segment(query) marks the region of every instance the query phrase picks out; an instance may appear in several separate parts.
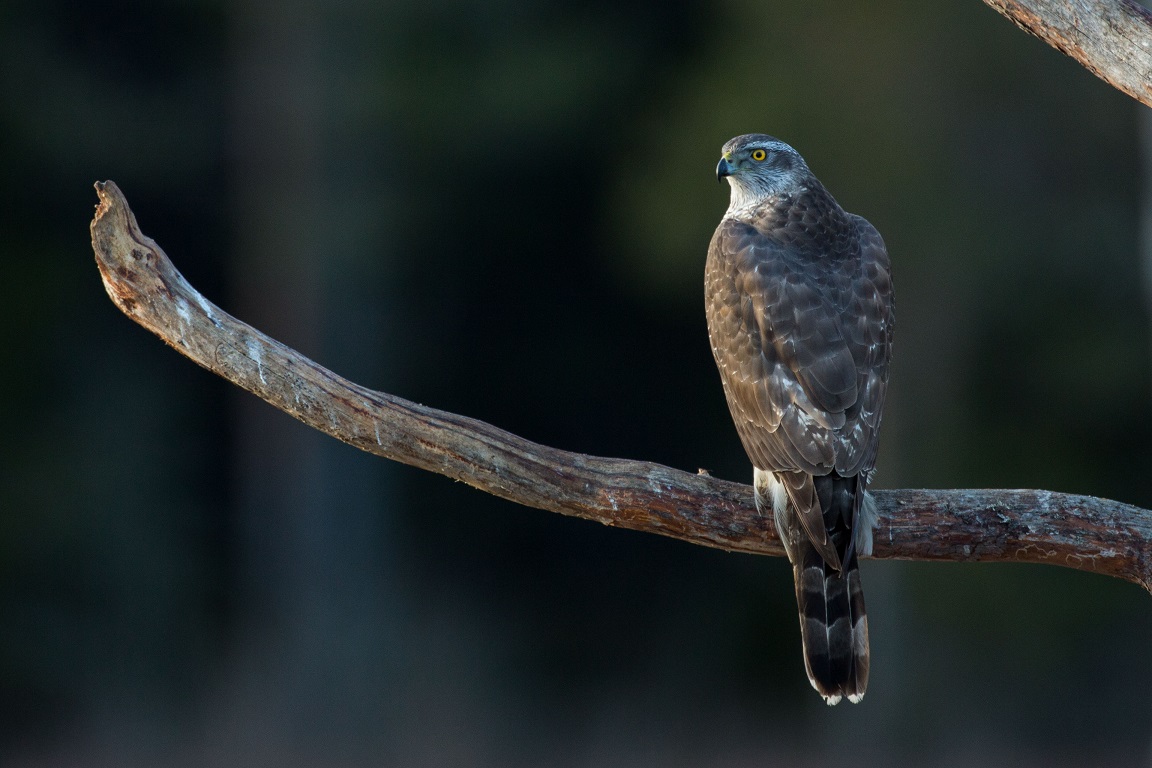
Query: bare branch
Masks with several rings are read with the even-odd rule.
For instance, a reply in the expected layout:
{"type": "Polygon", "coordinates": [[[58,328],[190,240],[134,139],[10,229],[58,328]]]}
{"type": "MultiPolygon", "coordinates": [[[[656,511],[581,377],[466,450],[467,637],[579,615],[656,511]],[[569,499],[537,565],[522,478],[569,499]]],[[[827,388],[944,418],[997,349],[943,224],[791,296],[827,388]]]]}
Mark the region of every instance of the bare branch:
{"type": "MultiPolygon", "coordinates": [[[[727,550],[783,556],[770,519],[756,515],[750,487],[647,462],[594,457],[535,444],[478,420],[433,409],[349,382],[220,310],[189,285],[154,241],[142,234],[120,190],[111,181],[95,184],[101,201],[91,226],[93,248],[109,297],[126,314],[187,357],[309,425],[362,450],[444,475],[508,500],[533,507],[727,550]]],[[[1152,589],[1152,512],[1113,501],[1044,491],[905,490],[876,492],[880,515],[874,558],[922,560],[1043,562],[1119,577],[1152,589]]]]}
{"type": "Polygon", "coordinates": [[[1152,13],[1134,0],[983,0],[987,4],[1024,30],[1077,61],[1102,80],[1146,105],[1152,107],[1152,13]]]}

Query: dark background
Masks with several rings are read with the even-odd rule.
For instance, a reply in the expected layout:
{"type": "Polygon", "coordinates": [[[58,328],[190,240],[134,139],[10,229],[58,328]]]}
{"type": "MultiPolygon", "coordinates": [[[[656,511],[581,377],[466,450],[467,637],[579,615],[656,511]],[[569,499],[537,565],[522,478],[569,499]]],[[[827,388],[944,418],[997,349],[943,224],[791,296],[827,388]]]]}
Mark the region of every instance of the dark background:
{"type": "Polygon", "coordinates": [[[112,179],[187,278],[221,307],[353,380],[569,450],[650,460],[748,482],[751,470],[731,425],[707,343],[701,293],[704,251],[729,196],[712,175],[722,142],[741,132],[766,131],[793,143],[847,209],[867,216],[886,237],[894,266],[899,317],[878,487],[1026,487],[1098,495],[1152,508],[1152,383],[1140,222],[1152,125],[1141,107],[977,2],[561,2],[351,2],[190,0],[143,4],[12,0],[0,5],[0,243],[5,291],[0,306],[0,764],[22,766],[340,766],[1147,765],[1152,758],[1152,600],[1134,584],[1045,566],[864,563],[875,663],[866,702],[828,710],[803,675],[789,567],[782,560],[733,555],[517,507],[440,477],[356,453],[197,368],[118,313],[103,292],[88,243],[96,180],[112,179]]]}

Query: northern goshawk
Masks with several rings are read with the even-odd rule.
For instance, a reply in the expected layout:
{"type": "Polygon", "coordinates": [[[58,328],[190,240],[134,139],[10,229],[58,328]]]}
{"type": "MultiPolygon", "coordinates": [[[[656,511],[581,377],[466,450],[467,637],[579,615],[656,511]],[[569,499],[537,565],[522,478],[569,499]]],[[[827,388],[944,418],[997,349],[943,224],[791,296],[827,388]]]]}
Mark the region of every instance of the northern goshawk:
{"type": "Polygon", "coordinates": [[[771,508],[775,525],[793,567],[806,667],[811,684],[831,706],[845,697],[856,703],[865,693],[869,670],[868,628],[857,557],[870,554],[877,508],[866,488],[873,475],[890,361],[893,329],[893,297],[888,254],[878,231],[862,217],[844,211],[791,146],[770,136],[751,133],[725,143],[716,176],[731,183],[730,205],[710,243],[705,278],[707,320],[711,344],[737,431],[754,466],[755,502],[762,514],[771,508]]]}

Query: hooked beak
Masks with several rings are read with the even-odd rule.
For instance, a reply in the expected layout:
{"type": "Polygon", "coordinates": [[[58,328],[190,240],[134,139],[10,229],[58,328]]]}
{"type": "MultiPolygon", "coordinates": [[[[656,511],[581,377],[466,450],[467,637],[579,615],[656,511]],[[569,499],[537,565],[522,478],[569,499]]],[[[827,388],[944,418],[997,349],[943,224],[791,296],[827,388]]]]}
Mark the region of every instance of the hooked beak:
{"type": "Polygon", "coordinates": [[[716,173],[718,182],[722,182],[724,178],[730,176],[732,172],[732,167],[726,158],[721,158],[716,169],[716,173]]]}

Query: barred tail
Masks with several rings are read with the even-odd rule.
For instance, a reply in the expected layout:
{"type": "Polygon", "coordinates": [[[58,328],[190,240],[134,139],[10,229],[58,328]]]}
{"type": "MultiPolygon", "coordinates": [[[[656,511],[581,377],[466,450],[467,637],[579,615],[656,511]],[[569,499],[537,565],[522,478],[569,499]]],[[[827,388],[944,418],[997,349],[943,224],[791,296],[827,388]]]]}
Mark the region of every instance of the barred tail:
{"type": "Polygon", "coordinates": [[[844,565],[843,572],[832,569],[806,540],[799,543],[794,572],[806,669],[811,684],[825,699],[829,705],[836,705],[845,695],[853,704],[861,701],[867,686],[869,667],[868,626],[857,560],[853,554],[844,565]]]}

